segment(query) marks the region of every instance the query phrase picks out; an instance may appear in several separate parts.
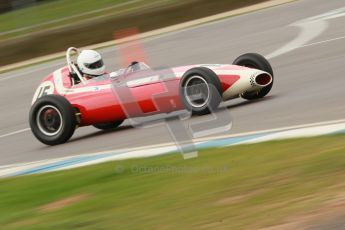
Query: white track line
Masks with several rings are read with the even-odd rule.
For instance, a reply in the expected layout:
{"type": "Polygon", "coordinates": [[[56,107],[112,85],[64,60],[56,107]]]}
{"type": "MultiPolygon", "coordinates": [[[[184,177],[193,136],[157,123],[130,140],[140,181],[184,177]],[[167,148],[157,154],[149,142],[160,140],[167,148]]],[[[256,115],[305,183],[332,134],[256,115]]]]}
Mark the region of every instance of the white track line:
{"type": "MultiPolygon", "coordinates": [[[[22,163],[0,166],[0,177],[29,174],[34,173],[41,173],[45,172],[63,170],[110,161],[127,159],[132,158],[138,158],[147,157],[170,153],[178,151],[173,142],[169,145],[157,145],[149,147],[150,146],[128,149],[119,149],[101,152],[97,152],[89,154],[83,154],[53,159],[44,160],[33,162],[22,163]]],[[[320,124],[331,123],[329,122],[322,122],[303,125],[307,127],[296,129],[291,129],[291,127],[296,127],[298,126],[293,126],[281,128],[281,131],[274,133],[262,133],[265,131],[261,131],[262,135],[247,139],[240,140],[233,143],[226,144],[225,146],[255,143],[265,141],[285,139],[290,138],[307,137],[323,135],[344,131],[345,127],[345,122],[339,123],[333,123],[345,120],[338,120],[329,125],[329,124],[317,126],[314,124],[320,124]]],[[[196,145],[201,142],[195,141],[196,145]]],[[[218,147],[222,147],[225,145],[218,145],[218,147]]]]}
{"type": "Polygon", "coordinates": [[[308,44],[301,46],[302,47],[306,47],[310,46],[317,45],[330,42],[338,40],[343,39],[345,38],[345,36],[341,36],[343,37],[339,37],[335,38],[322,41],[308,44]]]}
{"type": "Polygon", "coordinates": [[[328,20],[345,16],[345,7],[333,10],[326,13],[300,20],[289,25],[297,27],[301,30],[300,31],[296,38],[269,54],[265,56],[268,60],[279,56],[294,50],[301,47],[309,46],[305,44],[315,38],[324,33],[329,26],[328,20]]]}
{"type": "MultiPolygon", "coordinates": [[[[255,134],[267,132],[283,131],[284,130],[295,129],[304,128],[308,127],[325,125],[330,124],[342,123],[345,122],[345,119],[338,119],[340,120],[335,120],[320,122],[304,124],[291,126],[288,126],[277,128],[262,130],[258,130],[249,132],[233,134],[216,136],[212,136],[204,138],[198,138],[194,140],[196,141],[204,141],[222,138],[236,137],[239,136],[255,134]]],[[[30,130],[30,128],[26,128],[20,130],[14,131],[6,134],[0,135],[0,138],[6,137],[25,132],[30,130]]],[[[145,146],[144,146],[140,148],[154,147],[165,146],[171,143],[162,143],[164,144],[160,144],[145,146]]]]}
{"type": "Polygon", "coordinates": [[[328,27],[328,23],[326,21],[304,22],[304,19],[303,21],[299,21],[290,25],[291,26],[296,26],[300,28],[300,31],[297,37],[280,48],[271,53],[267,55],[266,56],[267,59],[271,59],[279,56],[294,50],[302,46],[308,42],[322,34],[328,27]]]}
{"type": "Polygon", "coordinates": [[[25,132],[30,130],[30,128],[27,128],[23,129],[12,132],[6,134],[0,135],[0,138],[2,138],[10,136],[21,133],[25,132]]]}
{"type": "Polygon", "coordinates": [[[263,130],[259,130],[241,133],[224,135],[207,137],[205,138],[199,138],[195,140],[197,141],[206,141],[215,139],[219,139],[235,137],[242,136],[258,134],[270,132],[277,132],[289,130],[305,128],[321,126],[326,125],[330,125],[344,123],[345,121],[345,119],[338,119],[340,120],[335,120],[319,122],[305,124],[289,126],[282,127],[269,129],[263,130]]]}

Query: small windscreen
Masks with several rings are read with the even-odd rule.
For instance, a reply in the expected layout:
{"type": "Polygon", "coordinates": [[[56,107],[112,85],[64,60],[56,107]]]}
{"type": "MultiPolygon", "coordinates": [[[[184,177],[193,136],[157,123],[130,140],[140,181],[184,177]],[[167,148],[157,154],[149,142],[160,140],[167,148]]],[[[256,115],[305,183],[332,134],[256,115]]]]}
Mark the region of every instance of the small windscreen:
{"type": "Polygon", "coordinates": [[[144,70],[148,70],[151,69],[149,66],[142,62],[133,62],[128,68],[129,72],[135,72],[144,70]]]}
{"type": "Polygon", "coordinates": [[[86,63],[85,64],[86,67],[90,69],[96,69],[102,67],[104,64],[102,59],[100,59],[100,60],[90,64],[86,63]]]}

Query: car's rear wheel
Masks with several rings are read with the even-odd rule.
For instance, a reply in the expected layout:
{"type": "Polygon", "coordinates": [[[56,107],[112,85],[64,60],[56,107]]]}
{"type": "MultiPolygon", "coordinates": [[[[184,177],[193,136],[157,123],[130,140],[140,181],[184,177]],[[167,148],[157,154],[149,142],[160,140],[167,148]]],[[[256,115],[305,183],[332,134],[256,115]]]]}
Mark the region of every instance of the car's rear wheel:
{"type": "Polygon", "coordinates": [[[123,122],[123,120],[119,120],[121,121],[107,122],[109,123],[103,123],[92,125],[96,128],[102,130],[109,130],[114,129],[120,126],[123,122]]]}
{"type": "Polygon", "coordinates": [[[242,55],[235,59],[236,60],[232,63],[235,65],[243,66],[257,69],[262,70],[268,73],[272,76],[272,82],[268,85],[257,91],[253,92],[247,92],[242,94],[241,97],[248,100],[258,99],[263,97],[267,95],[270,91],[272,89],[274,77],[272,68],[270,64],[266,58],[259,54],[255,53],[248,53],[242,55]]]}
{"type": "Polygon", "coordinates": [[[40,98],[35,102],[31,108],[29,118],[30,127],[32,132],[37,139],[43,143],[49,145],[55,145],[64,143],[70,139],[74,132],[77,124],[76,114],[75,110],[72,106],[64,97],[56,95],[49,95],[40,98]]]}
{"type": "Polygon", "coordinates": [[[180,96],[183,103],[186,109],[192,112],[192,114],[200,115],[207,114],[217,109],[219,105],[222,100],[221,93],[221,84],[219,79],[217,75],[211,70],[205,67],[197,67],[189,70],[184,74],[180,82],[180,96]]]}

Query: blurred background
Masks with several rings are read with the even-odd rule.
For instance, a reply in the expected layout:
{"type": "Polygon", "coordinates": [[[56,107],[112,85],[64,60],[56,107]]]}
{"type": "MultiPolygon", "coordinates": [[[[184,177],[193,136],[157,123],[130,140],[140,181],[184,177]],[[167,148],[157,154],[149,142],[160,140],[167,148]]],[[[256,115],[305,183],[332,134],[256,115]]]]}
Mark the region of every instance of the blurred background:
{"type": "Polygon", "coordinates": [[[0,65],[3,66],[12,63],[56,52],[63,51],[70,46],[77,46],[79,47],[112,40],[114,31],[135,27],[138,31],[143,32],[203,17],[264,1],[264,0],[220,0],[214,1],[202,0],[96,0],[18,0],[1,0],[0,5],[0,65]]]}
{"type": "MultiPolygon", "coordinates": [[[[126,122],[118,130],[100,131],[92,127],[79,128],[69,143],[48,148],[39,143],[31,133],[28,123],[28,116],[33,95],[42,78],[66,64],[65,59],[59,59],[0,73],[0,172],[26,176],[0,179],[0,229],[73,229],[77,228],[98,229],[320,229],[345,229],[345,153],[344,130],[329,136],[276,141],[201,150],[197,159],[184,161],[179,154],[111,162],[70,170],[33,175],[29,174],[69,167],[91,157],[84,154],[97,153],[103,157],[103,153],[155,145],[161,146],[172,141],[170,134],[163,125],[146,129],[133,128],[126,122]]],[[[188,65],[199,63],[230,63],[241,54],[249,52],[260,53],[268,58],[274,69],[275,84],[270,95],[261,100],[247,101],[238,98],[226,105],[234,121],[230,134],[236,136],[258,131],[285,128],[292,132],[291,127],[304,127],[330,121],[333,128],[345,124],[344,88],[345,38],[345,0],[305,0],[295,1],[151,38],[140,40],[138,45],[152,67],[188,65]],[[291,25],[301,21],[305,22],[302,29],[291,25]],[[271,55],[282,48],[286,49],[278,55],[271,55]]],[[[81,47],[113,40],[119,31],[133,31],[141,33],[259,3],[265,0],[0,0],[0,67],[65,50],[70,46],[81,47]]],[[[119,45],[99,49],[109,70],[117,70],[125,49],[119,45]]],[[[198,122],[208,117],[193,117],[191,121],[198,122]]]]}

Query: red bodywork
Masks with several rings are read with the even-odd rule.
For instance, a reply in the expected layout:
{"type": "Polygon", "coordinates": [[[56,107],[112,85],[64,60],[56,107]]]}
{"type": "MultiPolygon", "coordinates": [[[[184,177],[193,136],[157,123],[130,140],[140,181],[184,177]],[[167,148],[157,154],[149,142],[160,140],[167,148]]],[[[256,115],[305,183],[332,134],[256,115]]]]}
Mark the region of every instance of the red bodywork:
{"type": "Polygon", "coordinates": [[[204,66],[214,71],[218,76],[221,82],[221,87],[223,93],[231,87],[242,76],[233,73],[239,70],[244,70],[249,68],[233,65],[195,65],[173,68],[169,70],[175,76],[163,80],[159,76],[158,72],[151,70],[146,70],[132,73],[114,78],[107,76],[89,80],[85,84],[81,83],[73,85],[68,68],[64,67],[56,71],[45,78],[36,92],[33,102],[38,98],[46,94],[57,94],[63,96],[76,108],[80,111],[80,122],[79,126],[83,126],[120,120],[124,120],[129,116],[144,116],[180,110],[184,108],[179,96],[179,85],[182,75],[188,70],[194,67],[204,66]],[[48,85],[54,89],[44,88],[48,85]]]}

